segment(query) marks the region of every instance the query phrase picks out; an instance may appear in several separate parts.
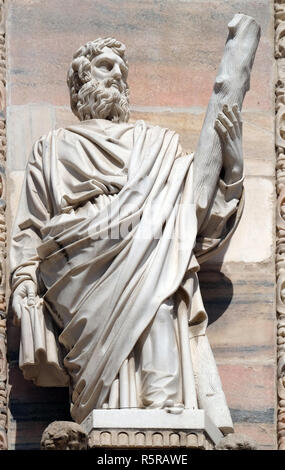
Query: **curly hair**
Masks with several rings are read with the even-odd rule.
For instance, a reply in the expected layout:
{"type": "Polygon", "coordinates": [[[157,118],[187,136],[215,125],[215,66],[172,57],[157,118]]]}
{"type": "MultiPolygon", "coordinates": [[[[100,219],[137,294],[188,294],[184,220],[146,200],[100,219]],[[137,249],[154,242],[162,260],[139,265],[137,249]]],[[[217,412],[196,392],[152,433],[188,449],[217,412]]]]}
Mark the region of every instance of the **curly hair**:
{"type": "MultiPolygon", "coordinates": [[[[81,117],[78,112],[78,94],[82,87],[92,79],[91,72],[91,60],[102,52],[104,47],[109,47],[118,55],[123,59],[123,60],[128,71],[128,63],[125,54],[125,45],[114,38],[108,37],[106,38],[100,38],[88,42],[77,50],[73,56],[73,60],[69,68],[67,75],[67,83],[70,93],[70,103],[73,113],[80,119],[81,117]]],[[[128,92],[128,86],[126,82],[126,89],[128,92]]]]}

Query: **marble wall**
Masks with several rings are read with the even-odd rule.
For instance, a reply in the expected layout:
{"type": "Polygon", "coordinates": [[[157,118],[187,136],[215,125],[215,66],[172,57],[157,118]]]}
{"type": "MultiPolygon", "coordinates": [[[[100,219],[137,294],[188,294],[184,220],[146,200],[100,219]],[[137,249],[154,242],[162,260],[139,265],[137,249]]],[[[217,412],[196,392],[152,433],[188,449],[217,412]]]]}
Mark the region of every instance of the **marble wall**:
{"type": "MultiPolygon", "coordinates": [[[[63,127],[77,120],[69,109],[69,97],[65,81],[67,69],[74,51],[85,42],[101,36],[115,36],[127,45],[130,68],[129,77],[133,121],[142,118],[152,123],[172,128],[179,132],[184,149],[194,151],[227,35],[227,25],[234,14],[240,12],[253,16],[262,26],[262,36],[251,79],[251,89],[243,103],[246,204],[242,221],[227,249],[202,267],[200,277],[204,297],[210,320],[209,334],[236,429],[255,439],[261,449],[276,449],[276,377],[275,236],[274,72],[273,45],[274,41],[273,0],[129,0],[64,0],[6,0],[7,26],[6,32],[7,58],[7,125],[8,133],[7,164],[9,183],[9,222],[10,228],[16,208],[27,158],[34,140],[52,128],[63,127]]],[[[11,449],[29,449],[38,448],[42,429],[54,419],[68,419],[68,391],[64,389],[49,389],[37,388],[23,379],[17,365],[18,331],[10,324],[8,335],[10,370],[10,406],[9,445],[11,449]]]]}

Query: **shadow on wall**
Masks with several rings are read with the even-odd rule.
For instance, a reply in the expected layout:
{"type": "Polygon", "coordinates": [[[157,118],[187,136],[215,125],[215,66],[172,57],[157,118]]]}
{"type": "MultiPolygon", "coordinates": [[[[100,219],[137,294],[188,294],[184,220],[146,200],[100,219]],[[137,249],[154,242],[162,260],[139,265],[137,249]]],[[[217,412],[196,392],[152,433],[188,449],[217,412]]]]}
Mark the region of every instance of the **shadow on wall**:
{"type": "Polygon", "coordinates": [[[233,295],[233,285],[230,279],[221,272],[220,271],[221,265],[216,265],[212,266],[202,265],[198,274],[201,292],[206,312],[208,316],[208,325],[210,325],[220,318],[227,309],[231,302],[233,295]]]}

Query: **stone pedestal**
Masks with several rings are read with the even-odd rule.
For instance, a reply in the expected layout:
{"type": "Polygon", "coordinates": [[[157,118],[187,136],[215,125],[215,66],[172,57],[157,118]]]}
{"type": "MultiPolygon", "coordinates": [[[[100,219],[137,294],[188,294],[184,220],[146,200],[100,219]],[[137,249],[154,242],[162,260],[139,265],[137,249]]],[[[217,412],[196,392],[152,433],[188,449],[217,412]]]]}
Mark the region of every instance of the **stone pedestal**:
{"type": "Polygon", "coordinates": [[[203,410],[185,410],[179,414],[168,413],[164,410],[122,409],[114,409],[112,410],[93,410],[81,425],[89,437],[89,448],[101,447],[116,448],[142,448],[147,447],[158,448],[184,447],[188,448],[209,450],[219,443],[223,436],[219,429],[217,428],[203,410]]]}

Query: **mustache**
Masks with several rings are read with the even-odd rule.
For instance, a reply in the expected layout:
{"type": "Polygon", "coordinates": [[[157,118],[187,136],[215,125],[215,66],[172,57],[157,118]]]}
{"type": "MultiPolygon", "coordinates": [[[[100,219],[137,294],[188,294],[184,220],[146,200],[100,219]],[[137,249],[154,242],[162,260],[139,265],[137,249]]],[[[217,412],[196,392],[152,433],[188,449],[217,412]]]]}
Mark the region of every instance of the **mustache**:
{"type": "Polygon", "coordinates": [[[108,78],[103,80],[103,83],[106,88],[111,88],[109,87],[114,86],[118,87],[118,88],[121,93],[125,90],[124,89],[122,82],[114,79],[112,78],[108,78]]]}

